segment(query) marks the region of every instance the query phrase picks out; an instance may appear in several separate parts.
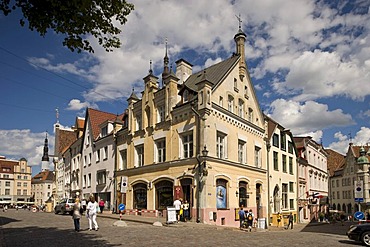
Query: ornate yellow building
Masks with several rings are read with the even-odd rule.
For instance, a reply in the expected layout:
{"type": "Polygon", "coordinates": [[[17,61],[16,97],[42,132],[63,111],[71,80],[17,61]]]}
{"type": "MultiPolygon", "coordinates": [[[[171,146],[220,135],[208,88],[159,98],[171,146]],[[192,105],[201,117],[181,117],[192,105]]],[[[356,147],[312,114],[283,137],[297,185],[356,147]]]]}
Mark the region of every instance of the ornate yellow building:
{"type": "Polygon", "coordinates": [[[145,86],[140,99],[133,92],[129,98],[123,128],[116,133],[116,169],[115,173],[116,189],[116,199],[115,208],[121,203],[126,204],[126,213],[148,215],[166,214],[167,207],[172,206],[175,199],[180,198],[189,202],[191,219],[202,223],[231,226],[240,226],[236,214],[240,206],[252,210],[256,217],[267,218],[267,178],[266,123],[255,94],[245,61],[245,42],[246,36],[240,28],[234,38],[237,50],[230,58],[195,73],[192,72],[192,65],[183,59],[176,61],[176,74],[168,68],[167,46],[164,61],[164,69],[162,75],[162,87],[159,87],[158,77],[154,76],[152,70],[143,79],[145,86]]]}

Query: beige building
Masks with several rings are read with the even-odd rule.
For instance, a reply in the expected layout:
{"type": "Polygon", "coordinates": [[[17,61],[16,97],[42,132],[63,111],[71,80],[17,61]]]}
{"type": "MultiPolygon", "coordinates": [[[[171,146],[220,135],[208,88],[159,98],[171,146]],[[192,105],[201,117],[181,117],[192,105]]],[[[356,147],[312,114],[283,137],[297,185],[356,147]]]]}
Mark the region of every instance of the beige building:
{"type": "Polygon", "coordinates": [[[294,222],[297,222],[298,216],[297,199],[298,201],[298,176],[297,155],[292,133],[270,118],[266,116],[266,120],[268,123],[268,141],[269,139],[268,148],[268,173],[269,181],[268,179],[269,187],[268,195],[269,201],[269,213],[270,225],[278,226],[277,217],[279,212],[287,222],[288,215],[292,213],[294,218],[294,222]]]}
{"type": "Polygon", "coordinates": [[[27,164],[27,160],[24,158],[22,158],[18,161],[6,159],[4,156],[0,156],[0,204],[7,204],[11,205],[20,204],[31,201],[31,186],[32,168],[27,164]]]}
{"type": "Polygon", "coordinates": [[[116,178],[117,198],[116,204],[125,203],[128,214],[155,215],[159,213],[166,214],[167,207],[172,206],[175,199],[180,198],[189,202],[192,219],[202,223],[232,226],[239,226],[236,212],[240,206],[253,211],[257,218],[266,218],[268,202],[267,167],[265,120],[258,103],[245,61],[245,35],[240,28],[235,37],[236,52],[230,58],[195,73],[192,72],[192,65],[183,59],[176,61],[176,75],[168,66],[167,49],[164,60],[164,69],[162,75],[162,87],[159,86],[158,77],[154,76],[151,68],[144,80],[144,89],[140,99],[133,92],[128,101],[128,108],[124,120],[124,127],[116,134],[117,142],[116,178]]]}
{"type": "Polygon", "coordinates": [[[51,198],[53,189],[54,181],[54,175],[52,171],[47,170],[43,171],[42,171],[33,177],[31,181],[31,187],[35,205],[40,206],[45,205],[46,201],[47,201],[51,198]]]}
{"type": "Polygon", "coordinates": [[[330,192],[331,196],[330,205],[333,210],[343,211],[347,215],[353,215],[356,211],[369,212],[370,207],[369,188],[369,169],[368,171],[370,155],[370,150],[368,146],[356,146],[351,143],[350,142],[349,147],[342,164],[334,171],[333,175],[330,179],[330,192]],[[361,188],[360,194],[356,194],[355,190],[357,187],[361,188]],[[357,183],[360,183],[359,187],[357,183]]]}

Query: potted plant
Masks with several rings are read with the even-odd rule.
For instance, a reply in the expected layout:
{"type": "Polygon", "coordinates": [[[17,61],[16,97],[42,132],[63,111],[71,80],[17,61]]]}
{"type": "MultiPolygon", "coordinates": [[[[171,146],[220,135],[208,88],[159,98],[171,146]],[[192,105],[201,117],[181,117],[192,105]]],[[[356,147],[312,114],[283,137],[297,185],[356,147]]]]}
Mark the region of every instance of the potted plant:
{"type": "Polygon", "coordinates": [[[324,216],[325,216],[323,212],[320,212],[319,215],[320,222],[322,222],[324,218],[324,216]]]}

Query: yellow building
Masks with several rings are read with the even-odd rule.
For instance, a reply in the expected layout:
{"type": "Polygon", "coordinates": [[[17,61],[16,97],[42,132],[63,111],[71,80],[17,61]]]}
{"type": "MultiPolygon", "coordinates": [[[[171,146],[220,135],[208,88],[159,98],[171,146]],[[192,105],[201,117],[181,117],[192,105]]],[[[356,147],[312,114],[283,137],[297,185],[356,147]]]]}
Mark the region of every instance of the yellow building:
{"type": "Polygon", "coordinates": [[[236,52],[229,58],[196,73],[192,73],[192,65],[183,59],[176,61],[176,74],[168,68],[167,46],[164,61],[164,69],[162,75],[162,87],[159,86],[158,77],[154,76],[151,68],[144,80],[145,88],[140,98],[133,92],[129,98],[123,128],[115,134],[116,140],[116,208],[121,203],[126,204],[126,213],[153,216],[167,213],[167,207],[173,206],[174,199],[180,198],[189,202],[191,219],[202,223],[231,226],[240,226],[236,214],[240,205],[247,209],[251,209],[257,218],[267,218],[267,169],[266,162],[267,156],[265,139],[266,135],[266,124],[254,91],[245,61],[245,35],[240,28],[234,38],[236,45],[236,52]]]}

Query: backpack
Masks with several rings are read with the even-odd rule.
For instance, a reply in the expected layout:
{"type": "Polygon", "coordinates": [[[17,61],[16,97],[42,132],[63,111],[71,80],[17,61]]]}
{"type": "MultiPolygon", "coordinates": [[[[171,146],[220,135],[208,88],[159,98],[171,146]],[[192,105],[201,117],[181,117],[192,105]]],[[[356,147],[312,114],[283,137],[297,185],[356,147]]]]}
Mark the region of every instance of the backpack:
{"type": "Polygon", "coordinates": [[[249,213],[247,218],[249,221],[253,220],[253,217],[251,213],[249,213]]]}

